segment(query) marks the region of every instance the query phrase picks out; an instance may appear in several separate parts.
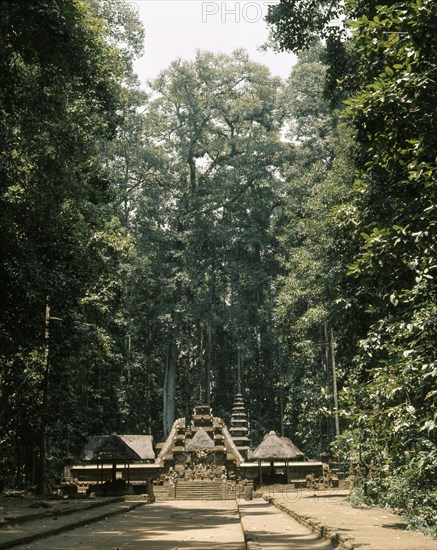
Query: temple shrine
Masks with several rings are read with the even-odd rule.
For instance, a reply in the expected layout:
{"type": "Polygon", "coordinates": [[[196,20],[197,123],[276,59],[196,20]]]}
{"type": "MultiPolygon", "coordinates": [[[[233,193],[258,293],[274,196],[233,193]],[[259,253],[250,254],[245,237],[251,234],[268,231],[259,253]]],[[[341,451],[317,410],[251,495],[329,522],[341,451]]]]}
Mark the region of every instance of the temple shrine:
{"type": "Polygon", "coordinates": [[[181,477],[189,479],[202,478],[208,478],[212,479],[223,476],[224,471],[229,479],[236,478],[238,468],[244,459],[223,420],[213,416],[210,406],[203,405],[195,407],[191,425],[187,427],[185,417],[176,420],[170,433],[157,458],[157,463],[167,472],[171,467],[181,477]]]}
{"type": "Polygon", "coordinates": [[[304,455],[288,438],[277,436],[275,432],[270,432],[255,450],[251,450],[248,421],[242,394],[237,394],[234,400],[228,429],[223,419],[213,416],[210,405],[195,406],[190,423],[186,418],[180,418],[175,421],[166,440],[154,447],[152,435],[116,435],[92,437],[82,451],[81,464],[67,466],[64,476],[69,480],[87,488],[106,483],[114,485],[121,479],[125,480],[132,492],[140,492],[153,483],[156,490],[167,497],[176,498],[180,495],[187,494],[186,498],[194,498],[198,490],[203,498],[235,498],[239,485],[259,486],[265,483],[283,483],[294,487],[305,486],[307,478],[318,479],[323,477],[327,467],[321,462],[307,459],[304,455]],[[200,491],[195,482],[201,483],[200,491]]]}

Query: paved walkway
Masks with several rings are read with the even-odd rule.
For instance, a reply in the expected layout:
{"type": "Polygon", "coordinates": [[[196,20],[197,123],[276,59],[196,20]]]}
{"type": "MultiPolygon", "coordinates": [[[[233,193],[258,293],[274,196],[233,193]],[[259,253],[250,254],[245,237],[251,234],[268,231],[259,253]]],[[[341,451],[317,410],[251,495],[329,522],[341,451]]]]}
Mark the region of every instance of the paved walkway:
{"type": "Polygon", "coordinates": [[[425,536],[420,532],[406,530],[406,523],[402,518],[391,511],[380,508],[353,508],[347,500],[348,493],[336,490],[321,491],[317,493],[307,490],[281,495],[271,495],[271,501],[277,506],[303,521],[313,529],[341,545],[342,549],[360,548],[367,550],[437,550],[437,541],[425,536]]]}
{"type": "MultiPolygon", "coordinates": [[[[109,498],[92,501],[49,501],[50,508],[29,508],[25,506],[11,506],[9,510],[7,506],[0,507],[3,512],[2,522],[0,524],[0,549],[13,547],[20,548],[27,548],[27,544],[47,535],[54,535],[114,516],[118,514],[124,514],[139,506],[144,506],[144,498],[128,502],[121,498],[109,498]]],[[[43,542],[41,547],[45,548],[43,542]]],[[[7,504],[3,500],[2,504],[7,504]]],[[[48,505],[48,501],[43,502],[48,505]]]]}
{"type": "Polygon", "coordinates": [[[270,494],[271,504],[261,499],[250,501],[165,501],[147,505],[137,499],[124,502],[114,499],[101,499],[94,502],[49,502],[50,507],[43,511],[24,502],[14,505],[7,498],[0,502],[3,519],[0,523],[0,548],[51,549],[114,550],[118,549],[175,550],[183,548],[237,550],[246,548],[245,537],[248,550],[270,549],[274,550],[293,549],[328,550],[334,546],[343,550],[437,550],[437,541],[426,537],[419,532],[407,531],[401,518],[388,510],[367,508],[359,509],[351,507],[346,498],[348,493],[324,491],[317,494],[304,490],[285,494],[270,494]],[[55,535],[42,539],[38,537],[49,534],[55,535]]]}
{"type": "Polygon", "coordinates": [[[267,548],[277,550],[334,550],[332,544],[322,539],[308,528],[297,522],[287,514],[278,510],[277,508],[267,503],[263,500],[256,500],[251,502],[239,502],[239,508],[242,525],[246,538],[248,550],[255,550],[267,548]]]}
{"type": "Polygon", "coordinates": [[[167,501],[139,507],[126,514],[116,516],[100,522],[26,545],[27,549],[59,550],[64,549],[99,550],[119,549],[134,550],[173,550],[185,548],[208,550],[222,549],[227,550],[242,550],[246,548],[235,501],[204,502],[200,501],[167,501]]]}
{"type": "MultiPolygon", "coordinates": [[[[110,550],[118,549],[139,550],[174,550],[188,548],[207,550],[221,549],[226,550],[260,550],[265,548],[277,550],[333,550],[333,546],[320,538],[295,520],[272,505],[261,499],[253,502],[217,501],[170,501],[137,507],[128,513],[111,517],[90,525],[63,532],[54,536],[25,544],[16,548],[51,550],[55,549],[110,550]]],[[[122,503],[114,503],[112,507],[121,509],[122,503]]],[[[27,531],[36,530],[36,526],[28,525],[27,531]]]]}

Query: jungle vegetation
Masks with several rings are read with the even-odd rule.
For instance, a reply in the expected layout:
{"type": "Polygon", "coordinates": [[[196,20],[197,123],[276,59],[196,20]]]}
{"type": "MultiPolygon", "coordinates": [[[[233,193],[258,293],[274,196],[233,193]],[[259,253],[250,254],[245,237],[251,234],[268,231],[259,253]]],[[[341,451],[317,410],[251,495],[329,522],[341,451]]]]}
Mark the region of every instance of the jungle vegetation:
{"type": "Polygon", "coordinates": [[[288,436],[312,458],[329,449],[337,459],[355,467],[354,499],[400,508],[415,526],[430,526],[436,505],[436,376],[437,308],[436,304],[437,38],[437,6],[432,0],[357,1],[342,2],[282,0],[269,8],[268,20],[273,48],[298,52],[298,61],[285,82],[238,50],[229,55],[199,51],[194,61],[176,60],[144,90],[131,66],[143,47],[144,31],[130,5],[120,0],[39,0],[29,3],[0,2],[0,336],[1,432],[0,477],[10,485],[43,487],[43,480],[59,478],[64,456],[76,458],[88,436],[106,433],[152,433],[157,442],[166,437],[176,417],[189,416],[195,404],[210,403],[215,415],[228,419],[235,393],[244,393],[254,445],[271,429],[288,436]]]}

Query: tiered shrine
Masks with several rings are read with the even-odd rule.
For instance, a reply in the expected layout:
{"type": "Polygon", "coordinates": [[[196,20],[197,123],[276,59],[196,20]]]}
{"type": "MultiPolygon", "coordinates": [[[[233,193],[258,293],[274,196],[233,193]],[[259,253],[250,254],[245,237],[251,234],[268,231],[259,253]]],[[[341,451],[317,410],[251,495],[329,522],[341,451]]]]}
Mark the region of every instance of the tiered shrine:
{"type": "Polygon", "coordinates": [[[244,459],[248,459],[248,454],[250,450],[250,440],[248,436],[249,431],[248,426],[247,415],[245,409],[243,397],[241,394],[236,394],[232,410],[230,426],[229,432],[240,454],[244,459]]]}

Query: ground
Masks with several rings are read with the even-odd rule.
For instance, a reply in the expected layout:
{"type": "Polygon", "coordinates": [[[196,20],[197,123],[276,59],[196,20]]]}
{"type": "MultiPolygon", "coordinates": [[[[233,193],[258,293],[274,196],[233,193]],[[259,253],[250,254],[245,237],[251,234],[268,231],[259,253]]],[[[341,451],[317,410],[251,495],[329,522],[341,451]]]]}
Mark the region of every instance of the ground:
{"type": "Polygon", "coordinates": [[[437,542],[417,532],[405,530],[405,525],[401,518],[389,510],[353,508],[348,501],[346,492],[312,491],[302,490],[282,494],[271,492],[262,499],[230,501],[165,501],[148,504],[141,497],[126,499],[88,499],[66,500],[41,499],[22,493],[0,496],[0,515],[2,523],[0,530],[0,548],[12,547],[34,549],[113,549],[174,550],[180,548],[214,549],[219,548],[224,550],[297,549],[331,550],[335,547],[344,549],[363,548],[370,550],[437,550],[437,542]],[[42,539],[35,539],[38,535],[55,531],[59,534],[42,539]]]}

